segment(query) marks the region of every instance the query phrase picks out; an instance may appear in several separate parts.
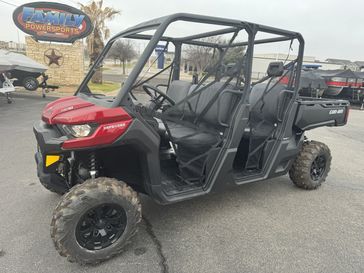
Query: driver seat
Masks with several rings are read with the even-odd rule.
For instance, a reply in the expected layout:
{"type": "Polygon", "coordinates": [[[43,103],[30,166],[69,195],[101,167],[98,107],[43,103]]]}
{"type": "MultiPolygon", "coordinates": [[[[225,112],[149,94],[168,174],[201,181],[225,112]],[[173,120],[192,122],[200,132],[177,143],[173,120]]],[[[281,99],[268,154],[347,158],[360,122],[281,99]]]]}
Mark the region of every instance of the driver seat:
{"type": "Polygon", "coordinates": [[[179,80],[175,80],[171,82],[168,89],[167,88],[166,94],[176,103],[177,103],[184,99],[188,94],[192,83],[185,81],[179,80]]]}
{"type": "MultiPolygon", "coordinates": [[[[175,80],[170,83],[170,84],[166,92],[167,96],[171,98],[176,104],[183,100],[184,99],[189,95],[191,89],[192,83],[185,81],[179,80],[175,80]]],[[[158,123],[158,132],[160,136],[165,137],[166,137],[166,129],[163,123],[160,119],[157,119],[158,123]]],[[[175,115],[179,114],[178,113],[183,111],[184,105],[181,105],[175,110],[178,111],[173,114],[175,115]]]]}

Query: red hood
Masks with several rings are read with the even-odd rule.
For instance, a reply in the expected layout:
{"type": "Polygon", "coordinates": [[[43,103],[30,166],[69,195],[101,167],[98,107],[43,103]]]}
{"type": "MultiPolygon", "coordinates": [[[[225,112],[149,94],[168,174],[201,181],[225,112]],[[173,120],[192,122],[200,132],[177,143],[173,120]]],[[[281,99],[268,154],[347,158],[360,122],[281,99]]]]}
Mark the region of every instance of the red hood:
{"type": "Polygon", "coordinates": [[[49,124],[75,124],[96,123],[100,124],[124,120],[131,119],[127,112],[124,111],[121,107],[113,108],[108,108],[96,105],[92,103],[82,99],[76,96],[61,98],[46,105],[43,111],[42,116],[43,121],[49,124]]]}

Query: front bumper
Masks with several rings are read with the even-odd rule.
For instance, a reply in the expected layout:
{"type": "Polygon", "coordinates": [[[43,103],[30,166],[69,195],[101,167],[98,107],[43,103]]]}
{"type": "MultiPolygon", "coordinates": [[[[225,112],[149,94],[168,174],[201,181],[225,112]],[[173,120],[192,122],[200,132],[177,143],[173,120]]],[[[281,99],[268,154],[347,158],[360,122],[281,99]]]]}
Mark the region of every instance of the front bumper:
{"type": "Polygon", "coordinates": [[[57,172],[57,169],[61,160],[57,161],[50,165],[46,166],[45,162],[47,155],[59,155],[61,159],[65,158],[66,154],[61,148],[62,144],[68,138],[62,135],[55,127],[49,125],[42,121],[39,121],[33,125],[33,131],[37,140],[38,147],[37,151],[35,155],[35,159],[37,166],[37,175],[41,183],[47,188],[57,192],[65,192],[68,188],[66,180],[57,172]]]}
{"type": "Polygon", "coordinates": [[[66,192],[68,188],[65,179],[61,176],[55,172],[52,172],[48,173],[44,172],[44,163],[42,155],[39,151],[35,154],[35,159],[37,166],[37,175],[41,183],[47,188],[51,189],[56,192],[61,193],[66,192]]]}
{"type": "Polygon", "coordinates": [[[46,124],[46,123],[42,121],[37,121],[33,126],[33,131],[37,140],[38,146],[43,154],[59,153],[62,152],[62,143],[68,139],[66,136],[61,135],[61,134],[54,126],[46,124]]]}
{"type": "MultiPolygon", "coordinates": [[[[62,150],[62,144],[67,138],[66,136],[62,136],[60,132],[54,127],[49,125],[42,121],[38,121],[38,122],[34,124],[33,129],[37,142],[38,146],[37,152],[35,156],[37,164],[38,174],[56,173],[58,164],[60,162],[56,162],[53,164],[49,164],[47,167],[45,163],[47,156],[51,155],[52,156],[58,156],[63,159],[68,154],[62,150]]],[[[41,175],[42,177],[45,175],[41,175]]]]}

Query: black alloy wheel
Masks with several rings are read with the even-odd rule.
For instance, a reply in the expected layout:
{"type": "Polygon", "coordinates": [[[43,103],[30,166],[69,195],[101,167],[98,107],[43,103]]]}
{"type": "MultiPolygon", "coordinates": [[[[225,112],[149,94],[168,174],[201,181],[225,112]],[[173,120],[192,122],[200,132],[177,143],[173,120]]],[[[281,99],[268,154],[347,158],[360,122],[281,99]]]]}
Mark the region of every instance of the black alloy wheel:
{"type": "Polygon", "coordinates": [[[127,220],[125,210],[120,206],[116,204],[102,204],[91,209],[82,216],[76,228],[76,238],[78,243],[83,247],[89,250],[96,250],[103,249],[111,245],[118,240],[123,233],[127,224],[127,220]]]}
{"type": "Polygon", "coordinates": [[[317,181],[322,177],[325,172],[326,166],[326,159],[324,155],[320,155],[316,157],[312,163],[311,168],[310,174],[312,180],[317,181]]]}

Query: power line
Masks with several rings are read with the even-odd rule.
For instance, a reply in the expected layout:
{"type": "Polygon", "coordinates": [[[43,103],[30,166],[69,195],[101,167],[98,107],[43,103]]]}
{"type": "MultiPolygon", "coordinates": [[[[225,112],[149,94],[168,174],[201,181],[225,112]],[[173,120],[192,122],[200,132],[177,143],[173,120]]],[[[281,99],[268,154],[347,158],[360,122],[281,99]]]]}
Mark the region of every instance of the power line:
{"type": "Polygon", "coordinates": [[[3,0],[0,0],[0,2],[4,3],[8,5],[10,5],[16,7],[18,6],[16,5],[3,0]]]}

